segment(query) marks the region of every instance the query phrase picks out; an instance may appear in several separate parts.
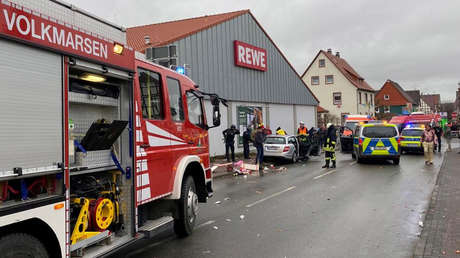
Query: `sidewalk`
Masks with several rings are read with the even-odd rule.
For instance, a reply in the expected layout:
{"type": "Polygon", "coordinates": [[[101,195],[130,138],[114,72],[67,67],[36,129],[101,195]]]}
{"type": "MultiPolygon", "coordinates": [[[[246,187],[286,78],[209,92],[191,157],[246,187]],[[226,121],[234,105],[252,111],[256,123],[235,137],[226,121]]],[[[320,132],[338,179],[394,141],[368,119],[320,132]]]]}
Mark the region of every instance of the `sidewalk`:
{"type": "Polygon", "coordinates": [[[460,149],[456,148],[451,152],[446,152],[431,199],[428,211],[425,217],[424,226],[421,235],[420,240],[417,242],[413,258],[451,257],[460,258],[460,154],[457,153],[460,149]]]}

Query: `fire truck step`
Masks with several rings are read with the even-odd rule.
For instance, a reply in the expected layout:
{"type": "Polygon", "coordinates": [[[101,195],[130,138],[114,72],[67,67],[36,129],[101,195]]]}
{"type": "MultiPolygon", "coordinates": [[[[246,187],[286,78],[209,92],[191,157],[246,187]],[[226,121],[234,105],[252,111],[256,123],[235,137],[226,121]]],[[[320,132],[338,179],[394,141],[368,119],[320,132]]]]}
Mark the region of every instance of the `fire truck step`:
{"type": "Polygon", "coordinates": [[[166,216],[153,220],[147,220],[142,227],[139,228],[139,232],[145,234],[143,235],[147,238],[151,238],[160,232],[161,232],[168,228],[169,224],[170,226],[174,219],[170,216],[166,216]]]}

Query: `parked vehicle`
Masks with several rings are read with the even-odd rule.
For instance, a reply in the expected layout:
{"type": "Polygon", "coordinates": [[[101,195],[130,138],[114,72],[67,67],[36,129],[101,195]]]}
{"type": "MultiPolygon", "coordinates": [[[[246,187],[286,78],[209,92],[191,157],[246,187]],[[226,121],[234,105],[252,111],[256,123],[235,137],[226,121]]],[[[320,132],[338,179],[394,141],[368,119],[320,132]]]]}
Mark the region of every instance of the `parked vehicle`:
{"type": "Polygon", "coordinates": [[[340,140],[341,152],[347,153],[348,152],[352,152],[353,148],[353,140],[352,135],[354,130],[359,123],[366,123],[372,119],[371,116],[367,115],[347,115],[345,118],[345,122],[343,128],[340,132],[340,140]]]}
{"type": "Polygon", "coordinates": [[[401,153],[402,154],[405,152],[414,152],[423,153],[423,147],[421,141],[421,136],[423,135],[424,127],[414,127],[410,125],[409,125],[401,131],[400,141],[401,153]]]}
{"type": "Polygon", "coordinates": [[[365,158],[366,160],[385,159],[392,160],[395,165],[399,164],[400,160],[399,139],[399,135],[397,125],[385,123],[379,124],[362,124],[357,125],[353,134],[353,141],[354,145],[353,147],[352,158],[357,160],[360,164],[365,158]]]}
{"type": "Polygon", "coordinates": [[[276,158],[290,161],[293,163],[297,162],[299,155],[299,142],[295,136],[285,135],[268,135],[265,140],[264,147],[264,157],[269,158],[276,158]]]}
{"type": "Polygon", "coordinates": [[[222,100],[217,95],[200,92],[192,80],[169,69],[150,62],[127,46],[124,29],[62,2],[46,0],[23,1],[23,7],[5,0],[0,3],[2,14],[0,19],[0,73],[2,80],[0,99],[0,139],[0,249],[3,257],[67,257],[72,256],[95,257],[108,254],[140,238],[153,236],[157,230],[172,223],[177,234],[183,237],[191,234],[196,221],[199,202],[205,202],[212,194],[212,180],[209,159],[208,129],[220,124],[219,104],[222,100]],[[208,127],[203,102],[208,97],[213,105],[213,125],[208,127]],[[52,15],[66,13],[62,21],[52,15]],[[34,10],[38,5],[43,13],[34,10]]]}

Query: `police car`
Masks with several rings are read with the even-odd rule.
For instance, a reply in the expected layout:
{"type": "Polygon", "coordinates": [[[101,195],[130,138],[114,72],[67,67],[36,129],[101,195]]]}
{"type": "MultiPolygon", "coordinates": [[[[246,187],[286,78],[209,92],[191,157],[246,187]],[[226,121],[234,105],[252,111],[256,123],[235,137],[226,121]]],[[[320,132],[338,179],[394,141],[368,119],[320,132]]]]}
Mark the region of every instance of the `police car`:
{"type": "Polygon", "coordinates": [[[379,159],[383,159],[392,160],[395,165],[398,165],[400,161],[399,141],[399,133],[396,125],[383,122],[383,123],[368,124],[360,123],[355,129],[353,133],[353,148],[352,157],[359,163],[366,159],[372,160],[379,159]]]}
{"type": "Polygon", "coordinates": [[[423,147],[421,142],[421,138],[423,134],[424,130],[424,126],[423,125],[419,127],[411,125],[408,125],[402,130],[400,138],[400,143],[401,153],[408,152],[423,152],[423,147]]]}

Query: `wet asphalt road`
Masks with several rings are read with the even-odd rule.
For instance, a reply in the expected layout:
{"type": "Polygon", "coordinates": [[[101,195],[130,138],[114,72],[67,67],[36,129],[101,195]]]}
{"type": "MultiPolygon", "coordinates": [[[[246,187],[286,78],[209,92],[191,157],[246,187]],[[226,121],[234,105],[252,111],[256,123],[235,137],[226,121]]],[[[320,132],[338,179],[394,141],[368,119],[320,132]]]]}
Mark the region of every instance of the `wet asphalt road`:
{"type": "Polygon", "coordinates": [[[351,155],[337,153],[338,165],[336,169],[321,169],[323,161],[318,157],[292,165],[284,165],[289,169],[285,172],[270,172],[263,177],[254,176],[218,178],[214,183],[215,196],[207,203],[200,206],[198,225],[192,236],[184,239],[177,239],[171,230],[152,240],[144,240],[114,256],[121,257],[290,257],[410,257],[421,229],[418,224],[426,209],[442,160],[442,154],[436,153],[433,167],[425,167],[422,155],[402,155],[399,167],[387,161],[358,164],[351,159],[351,155]]]}

